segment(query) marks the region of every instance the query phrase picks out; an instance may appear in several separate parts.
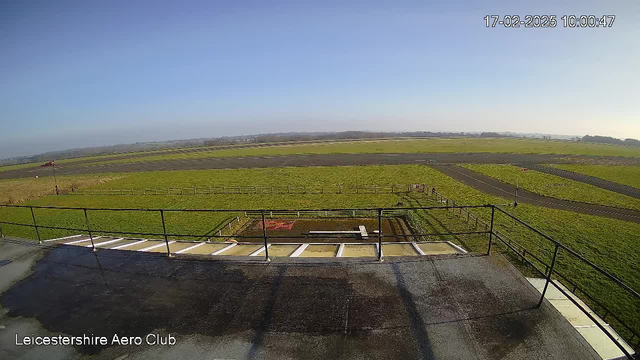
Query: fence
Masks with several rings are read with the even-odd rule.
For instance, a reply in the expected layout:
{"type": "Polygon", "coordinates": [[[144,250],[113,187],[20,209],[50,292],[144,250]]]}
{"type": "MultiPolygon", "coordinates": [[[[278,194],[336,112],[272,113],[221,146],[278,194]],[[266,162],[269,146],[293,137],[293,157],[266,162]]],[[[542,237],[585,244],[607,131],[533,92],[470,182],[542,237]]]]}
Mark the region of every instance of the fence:
{"type": "MultiPolygon", "coordinates": [[[[568,290],[553,280],[554,276],[573,288],[574,293],[579,291],[605,310],[604,319],[608,316],[616,320],[625,331],[622,335],[631,345],[636,339],[635,348],[640,347],[640,336],[637,330],[627,323],[628,319],[604,305],[570,279],[566,273],[562,273],[556,268],[559,256],[569,256],[596,273],[601,275],[612,284],[636,301],[640,300],[640,294],[622,281],[573,250],[562,244],[503,209],[501,205],[458,205],[432,189],[429,194],[445,206],[404,207],[355,209],[327,209],[305,210],[292,209],[262,210],[164,209],[120,209],[11,205],[0,205],[0,207],[29,209],[32,223],[21,223],[0,221],[1,225],[13,225],[33,228],[39,241],[42,242],[39,229],[54,229],[89,233],[91,247],[96,251],[93,240],[96,233],[117,234],[126,234],[122,232],[91,228],[88,212],[118,212],[127,211],[151,213],[157,213],[162,226],[162,233],[139,232],[134,234],[145,236],[156,236],[164,238],[168,256],[172,256],[168,237],[202,237],[206,235],[180,234],[167,232],[165,214],[173,212],[198,213],[219,212],[233,214],[245,214],[249,216],[259,216],[262,222],[262,236],[214,235],[209,237],[220,238],[246,238],[261,239],[264,244],[265,260],[269,260],[269,242],[283,237],[269,235],[265,221],[266,217],[273,214],[287,214],[292,215],[307,214],[344,216],[356,212],[378,218],[378,232],[373,236],[377,238],[377,258],[382,261],[382,242],[384,238],[397,236],[382,233],[382,219],[386,216],[392,216],[401,212],[408,213],[423,210],[440,210],[451,211],[455,214],[475,223],[476,231],[479,224],[486,229],[478,231],[451,233],[445,235],[488,234],[487,255],[491,254],[494,237],[498,244],[503,245],[538,273],[543,276],[546,280],[538,305],[542,304],[546,292],[550,284],[554,286],[571,301],[608,336],[629,359],[633,359],[632,355],[606,326],[602,324],[579,302],[568,294],[568,290]],[[550,245],[553,249],[553,257],[546,261],[498,231],[495,227],[496,213],[504,215],[543,239],[545,245],[550,245]],[[77,228],[39,225],[33,209],[45,209],[75,211],[82,212],[85,222],[85,227],[77,228]],[[489,223],[471,212],[475,210],[490,210],[489,223]]],[[[419,229],[417,237],[430,235],[419,229]]],[[[5,236],[0,226],[0,236],[5,236]]],[[[296,236],[285,236],[290,239],[296,236]]]]}
{"type": "Polygon", "coordinates": [[[426,187],[425,184],[401,184],[379,185],[285,185],[273,186],[263,185],[241,186],[202,186],[180,187],[158,188],[132,188],[110,189],[72,189],[72,191],[65,192],[64,195],[198,195],[243,194],[388,194],[401,193],[424,192],[426,187]]]}

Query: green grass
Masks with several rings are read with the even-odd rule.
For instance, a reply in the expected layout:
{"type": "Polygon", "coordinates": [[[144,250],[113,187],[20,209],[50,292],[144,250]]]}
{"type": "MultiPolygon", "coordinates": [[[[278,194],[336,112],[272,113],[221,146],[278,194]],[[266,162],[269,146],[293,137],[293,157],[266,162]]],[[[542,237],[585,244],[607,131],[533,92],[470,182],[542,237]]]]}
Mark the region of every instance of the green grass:
{"type": "MultiPolygon", "coordinates": [[[[106,188],[183,186],[239,184],[248,185],[370,184],[423,183],[436,187],[440,193],[466,204],[506,203],[507,199],[487,195],[458,182],[428,167],[416,165],[394,166],[328,167],[159,172],[124,174],[122,178],[97,186],[106,188]]],[[[640,224],[521,204],[517,210],[517,216],[583,255],[638,290],[640,285],[640,224]]],[[[170,208],[174,209],[195,208],[222,209],[253,208],[383,207],[394,206],[399,200],[408,205],[423,204],[432,205],[433,201],[424,194],[413,193],[402,197],[392,194],[328,194],[252,195],[118,196],[49,196],[26,203],[36,205],[51,205],[76,207],[141,208],[170,208]]],[[[636,329],[640,329],[640,315],[637,311],[640,304],[582,263],[561,252],[557,267],[617,313],[626,316],[636,329]]],[[[162,233],[159,213],[89,211],[89,219],[93,229],[162,233]]],[[[174,233],[211,234],[236,214],[222,213],[166,213],[167,232],[174,233]]],[[[548,263],[553,253],[551,243],[500,214],[496,218],[496,228],[524,246],[548,263]]],[[[454,213],[442,210],[417,213],[421,226],[439,232],[469,229],[472,225],[454,213]]],[[[83,211],[35,209],[38,224],[55,226],[85,227],[83,211]]],[[[8,221],[31,223],[31,215],[28,209],[1,208],[0,217],[8,221]]],[[[479,251],[486,248],[486,236],[476,236],[471,239],[462,236],[454,240],[479,251]]],[[[4,225],[3,232],[13,236],[36,238],[32,229],[4,225]]],[[[44,238],[70,235],[74,233],[41,229],[44,238]]],[[[476,210],[487,221],[491,212],[476,210]]],[[[496,249],[505,249],[496,244],[496,249]]]]}
{"type": "Polygon", "coordinates": [[[603,165],[551,165],[557,168],[584,174],[615,182],[638,188],[640,188],[640,166],[603,165]]]}
{"type": "MultiPolygon", "coordinates": [[[[56,183],[53,177],[49,177],[10,179],[0,180],[0,204],[18,204],[28,200],[33,200],[45,196],[55,194],[55,187],[56,183]]],[[[78,189],[83,189],[115,179],[123,176],[117,174],[108,176],[101,174],[96,175],[84,175],[62,176],[57,177],[58,192],[63,193],[78,189]]]]}
{"type": "Polygon", "coordinates": [[[520,188],[542,195],[567,200],[640,210],[640,200],[632,197],[620,194],[591,185],[557,176],[531,170],[527,171],[520,171],[520,167],[509,165],[498,165],[489,164],[485,165],[463,165],[464,167],[513,185],[519,184],[520,188]]]}
{"type": "MultiPolygon", "coordinates": [[[[427,174],[425,166],[407,166],[329,167],[220,170],[159,172],[149,172],[129,174],[117,174],[122,178],[92,188],[108,188],[175,187],[233,185],[332,185],[337,184],[354,185],[423,183],[427,174]]],[[[182,209],[188,208],[217,209],[254,209],[317,208],[368,207],[393,206],[398,202],[395,194],[332,194],[282,194],[246,194],[240,195],[230,194],[226,195],[164,195],[128,196],[106,195],[50,196],[27,202],[27,204],[78,207],[127,208],[159,208],[182,209]]],[[[94,229],[139,232],[162,232],[159,214],[130,212],[89,212],[94,229]]],[[[214,231],[229,218],[237,215],[226,213],[166,213],[169,233],[204,234],[214,231]]],[[[83,214],[79,211],[55,212],[47,210],[36,209],[36,217],[44,221],[43,225],[67,224],[80,228],[85,228],[83,214]]],[[[11,231],[18,236],[34,238],[33,230],[12,227],[11,231]]],[[[45,238],[63,236],[67,232],[44,230],[42,234],[45,238]]],[[[25,211],[14,211],[21,214],[20,221],[30,223],[30,214],[25,211]]]]}
{"type": "MultiPolygon", "coordinates": [[[[140,155],[125,159],[110,159],[124,154],[116,154],[60,160],[58,164],[71,164],[75,162],[88,160],[103,163],[122,163],[219,157],[289,155],[294,154],[340,154],[363,153],[501,153],[586,155],[640,157],[640,148],[613,145],[554,140],[504,138],[452,138],[448,139],[438,138],[424,139],[368,140],[356,141],[303,143],[280,144],[276,145],[265,144],[261,146],[245,148],[240,147],[228,149],[217,147],[202,147],[197,149],[211,149],[206,151],[187,153],[181,153],[181,149],[158,150],[128,153],[127,155],[140,155]],[[169,151],[169,154],[159,155],[152,155],[162,151],[169,151]]],[[[34,164],[23,164],[0,167],[0,171],[29,167],[33,168],[34,164]]]]}
{"type": "Polygon", "coordinates": [[[267,156],[302,154],[343,154],[366,153],[484,153],[554,154],[583,155],[601,155],[640,157],[640,149],[563,141],[549,141],[526,139],[476,139],[458,138],[456,139],[429,139],[338,142],[307,144],[297,144],[261,147],[216,150],[190,153],[181,153],[106,161],[105,163],[121,163],[189,159],[197,159],[214,157],[267,156]]]}

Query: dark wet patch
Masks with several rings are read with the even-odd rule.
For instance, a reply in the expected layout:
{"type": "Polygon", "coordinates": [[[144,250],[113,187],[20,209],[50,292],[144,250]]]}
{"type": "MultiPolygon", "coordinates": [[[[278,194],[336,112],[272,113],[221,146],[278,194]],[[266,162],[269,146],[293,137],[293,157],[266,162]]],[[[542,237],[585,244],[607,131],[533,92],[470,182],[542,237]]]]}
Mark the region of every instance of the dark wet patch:
{"type": "Polygon", "coordinates": [[[4,260],[0,260],[0,267],[10,264],[13,261],[5,259],[4,260]]]}
{"type": "MultiPolygon", "coordinates": [[[[163,329],[176,336],[193,334],[217,336],[253,331],[253,356],[269,333],[297,333],[309,335],[335,334],[343,336],[349,331],[358,331],[388,326],[410,326],[402,300],[393,284],[382,282],[374,276],[366,276],[366,283],[388,295],[384,299],[372,294],[356,294],[346,265],[327,266],[283,265],[221,261],[171,260],[159,255],[113,250],[103,250],[95,254],[83,248],[63,246],[52,249],[34,265],[33,273],[3,293],[1,300],[9,316],[35,318],[50,332],[74,335],[90,334],[111,338],[115,334],[126,336],[143,336],[157,329],[163,329]]],[[[78,351],[89,355],[98,353],[108,346],[79,346],[78,351]]],[[[411,337],[404,342],[415,341],[411,337]]]]}
{"type": "Polygon", "coordinates": [[[522,348],[526,342],[535,331],[536,326],[540,320],[540,316],[530,315],[525,311],[495,316],[480,320],[470,321],[472,327],[475,331],[477,339],[489,357],[499,359],[506,358],[509,354],[513,352],[518,348],[522,348]]]}
{"type": "MultiPolygon", "coordinates": [[[[485,257],[452,258],[448,260],[390,260],[385,263],[321,261],[310,263],[295,260],[271,262],[182,259],[169,259],[162,255],[103,249],[96,254],[85,248],[63,246],[51,249],[34,265],[31,274],[3,293],[0,300],[10,316],[36,318],[47,331],[75,336],[86,334],[111,338],[114,334],[142,337],[156,329],[174,335],[179,342],[182,336],[199,335],[212,338],[226,336],[248,345],[245,358],[292,358],[311,359],[346,358],[391,359],[452,357],[471,358],[477,349],[490,358],[507,356],[514,351],[522,351],[521,343],[540,343],[542,336],[554,349],[561,348],[571,358],[584,358],[584,349],[566,334],[575,331],[568,323],[558,326],[557,313],[543,309],[530,310],[530,303],[538,299],[511,272],[499,270],[485,257]]],[[[107,347],[83,346],[76,349],[85,354],[97,354],[107,347]]],[[[538,355],[536,347],[526,347],[524,354],[538,355]]],[[[132,347],[114,352],[140,351],[132,347]]]]}

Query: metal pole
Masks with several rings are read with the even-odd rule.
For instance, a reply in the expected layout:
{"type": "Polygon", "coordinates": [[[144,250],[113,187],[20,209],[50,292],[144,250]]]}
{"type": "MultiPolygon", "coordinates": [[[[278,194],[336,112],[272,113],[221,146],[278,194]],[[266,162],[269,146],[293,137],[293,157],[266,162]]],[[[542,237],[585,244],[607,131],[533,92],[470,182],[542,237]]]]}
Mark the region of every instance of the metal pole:
{"type": "Polygon", "coordinates": [[[38,228],[35,217],[33,209],[33,207],[30,207],[32,218],[34,226],[38,240],[40,244],[42,243],[38,228]]]}
{"type": "Polygon", "coordinates": [[[268,252],[268,240],[267,236],[266,227],[265,214],[263,209],[261,212],[262,224],[263,234],[265,253],[265,259],[268,263],[270,260],[268,252]]]}
{"type": "Polygon", "coordinates": [[[490,229],[489,237],[488,250],[487,255],[490,255],[491,251],[492,241],[494,225],[494,218],[495,210],[495,206],[492,206],[490,229]]]}
{"type": "Polygon", "coordinates": [[[381,225],[382,217],[382,209],[378,209],[378,261],[382,261],[382,229],[381,225]]]}
{"type": "Polygon", "coordinates": [[[555,247],[554,254],[550,268],[546,278],[546,281],[541,297],[537,306],[539,308],[541,305],[544,299],[545,294],[549,284],[554,268],[559,248],[559,247],[556,243],[555,247]]]}
{"type": "Polygon", "coordinates": [[[161,209],[160,211],[163,229],[163,232],[166,246],[168,255],[168,257],[171,257],[171,254],[169,245],[168,240],[165,223],[164,216],[164,211],[161,209]]]}
{"type": "Polygon", "coordinates": [[[57,180],[55,170],[55,160],[52,167],[53,169],[54,181],[55,185],[56,195],[60,195],[59,194],[57,183],[57,180]]]}
{"type": "Polygon", "coordinates": [[[4,238],[4,234],[1,227],[0,228],[0,237],[3,238],[4,238]]]}
{"type": "Polygon", "coordinates": [[[88,233],[89,233],[91,243],[92,247],[92,249],[95,253],[96,250],[92,235],[92,233],[90,229],[89,220],[88,222],[87,208],[83,209],[86,223],[88,233]]]}

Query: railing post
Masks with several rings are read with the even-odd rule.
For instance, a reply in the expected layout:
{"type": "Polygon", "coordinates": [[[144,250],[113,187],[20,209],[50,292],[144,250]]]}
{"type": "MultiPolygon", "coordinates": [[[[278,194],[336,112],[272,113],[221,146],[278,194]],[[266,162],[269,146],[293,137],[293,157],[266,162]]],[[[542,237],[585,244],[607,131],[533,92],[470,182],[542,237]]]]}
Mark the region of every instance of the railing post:
{"type": "Polygon", "coordinates": [[[95,253],[96,250],[92,234],[89,223],[88,218],[87,210],[86,208],[82,210],[84,213],[87,230],[89,234],[92,247],[92,249],[95,253]]]}
{"type": "Polygon", "coordinates": [[[42,244],[41,238],[39,232],[35,217],[33,209],[33,207],[30,207],[30,209],[34,226],[39,243],[42,244]]]}
{"type": "Polygon", "coordinates": [[[382,228],[381,224],[382,220],[382,209],[378,209],[378,261],[382,261],[382,228]]]}
{"type": "Polygon", "coordinates": [[[164,216],[164,210],[160,209],[161,218],[162,222],[163,232],[164,237],[168,255],[168,257],[171,257],[170,246],[169,248],[168,238],[166,230],[166,228],[164,216]]]}
{"type": "Polygon", "coordinates": [[[268,252],[268,241],[266,228],[265,213],[263,209],[261,212],[263,234],[265,253],[265,259],[268,263],[270,260],[268,252]]]}
{"type": "Polygon", "coordinates": [[[550,267],[549,272],[548,272],[544,288],[542,292],[541,297],[537,306],[538,308],[540,307],[542,303],[550,281],[552,276],[557,256],[559,248],[558,244],[556,244],[555,247],[553,258],[550,267]]]}
{"type": "Polygon", "coordinates": [[[490,232],[489,237],[488,250],[487,255],[490,255],[491,251],[492,241],[494,225],[495,206],[492,205],[491,208],[492,210],[491,215],[490,232]]]}
{"type": "Polygon", "coordinates": [[[0,237],[4,239],[4,234],[2,230],[2,228],[0,225],[0,237]]]}

